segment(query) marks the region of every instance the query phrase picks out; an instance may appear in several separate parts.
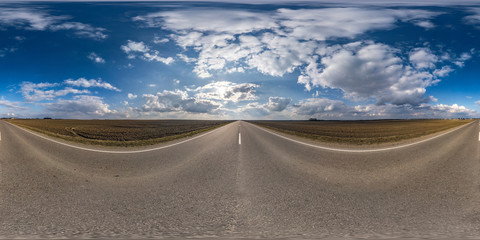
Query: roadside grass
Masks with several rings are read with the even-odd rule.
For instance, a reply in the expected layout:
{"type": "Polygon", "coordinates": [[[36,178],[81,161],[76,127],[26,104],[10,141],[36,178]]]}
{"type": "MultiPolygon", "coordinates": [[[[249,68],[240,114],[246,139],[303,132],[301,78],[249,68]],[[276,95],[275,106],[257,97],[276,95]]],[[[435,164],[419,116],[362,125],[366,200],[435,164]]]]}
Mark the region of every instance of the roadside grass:
{"type": "Polygon", "coordinates": [[[469,123],[475,120],[464,120],[454,119],[450,120],[436,119],[428,119],[424,120],[376,120],[354,121],[247,121],[257,125],[289,134],[316,140],[323,142],[330,143],[350,145],[370,145],[396,142],[419,137],[439,132],[469,123]]]}
{"type": "Polygon", "coordinates": [[[53,137],[69,141],[85,144],[118,147],[130,147],[147,146],[196,135],[225,125],[233,121],[185,120],[74,120],[30,119],[8,119],[7,122],[53,137]]]}

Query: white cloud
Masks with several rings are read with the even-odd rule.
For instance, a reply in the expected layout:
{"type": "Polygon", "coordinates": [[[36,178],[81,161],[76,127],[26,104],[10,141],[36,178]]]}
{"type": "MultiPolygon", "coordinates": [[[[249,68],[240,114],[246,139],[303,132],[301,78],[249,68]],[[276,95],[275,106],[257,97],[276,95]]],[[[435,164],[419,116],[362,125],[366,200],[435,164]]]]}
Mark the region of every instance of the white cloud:
{"type": "MultiPolygon", "coordinates": [[[[472,57],[471,53],[465,52],[466,53],[462,53],[459,57],[454,60],[454,64],[458,66],[459,67],[464,67],[465,65],[465,61],[466,61],[472,58],[472,57]]],[[[471,52],[475,51],[472,48],[471,52]]]]}
{"type": "Polygon", "coordinates": [[[251,102],[253,103],[248,103],[246,106],[238,108],[237,111],[237,112],[242,113],[242,116],[245,116],[245,114],[256,117],[261,116],[263,117],[268,115],[271,113],[267,110],[269,109],[266,109],[264,104],[260,104],[256,102],[251,102]]]}
{"type": "Polygon", "coordinates": [[[96,54],[97,53],[91,52],[87,57],[91,60],[95,62],[96,63],[105,63],[105,60],[101,57],[96,54]]]}
{"type": "Polygon", "coordinates": [[[61,30],[73,30],[75,34],[81,37],[85,37],[100,40],[107,39],[108,35],[104,33],[107,29],[91,26],[91,25],[78,22],[66,22],[57,25],[53,25],[49,28],[54,31],[61,30]]]}
{"type": "Polygon", "coordinates": [[[423,20],[425,21],[414,21],[413,23],[418,26],[422,27],[426,29],[432,29],[436,26],[430,21],[429,21],[423,20]]]}
{"type": "Polygon", "coordinates": [[[151,94],[144,94],[143,97],[146,102],[139,111],[144,112],[177,112],[200,113],[214,113],[218,109],[219,105],[212,101],[206,100],[199,100],[194,98],[188,97],[188,92],[179,90],[171,91],[164,90],[163,92],[159,92],[155,95],[151,94]]]}
{"type": "Polygon", "coordinates": [[[94,87],[102,88],[110,90],[112,90],[120,92],[121,90],[111,85],[110,83],[102,81],[101,79],[92,79],[88,80],[84,78],[80,78],[76,80],[72,79],[68,79],[64,81],[65,84],[74,86],[87,88],[94,87]]]}
{"type": "Polygon", "coordinates": [[[128,54],[137,52],[144,53],[148,52],[149,51],[149,47],[147,46],[142,42],[137,42],[129,40],[128,40],[126,45],[122,45],[121,48],[124,52],[128,54]]]}
{"type": "Polygon", "coordinates": [[[70,22],[64,21],[71,17],[65,16],[53,16],[42,10],[37,8],[0,8],[0,25],[9,26],[31,30],[41,31],[48,30],[52,31],[65,30],[72,30],[77,36],[91,38],[97,40],[103,40],[109,36],[105,33],[107,29],[91,26],[91,25],[78,22],[70,22]]]}
{"type": "Polygon", "coordinates": [[[38,9],[16,8],[0,8],[0,24],[8,26],[21,27],[30,30],[46,30],[50,26],[56,23],[61,20],[65,19],[66,17],[55,16],[51,16],[43,12],[38,9]]]}
{"type": "Polygon", "coordinates": [[[475,102],[475,104],[480,105],[480,100],[479,100],[475,102]]]}
{"type": "Polygon", "coordinates": [[[219,81],[217,82],[213,82],[197,88],[195,89],[191,89],[191,91],[196,92],[195,98],[199,99],[203,99],[225,101],[230,101],[234,102],[255,100],[258,98],[255,94],[255,88],[259,87],[258,85],[251,83],[244,83],[238,84],[226,81],[219,81]]]}
{"type": "Polygon", "coordinates": [[[415,48],[410,52],[409,57],[410,62],[418,69],[433,69],[436,67],[435,65],[439,60],[437,56],[431,53],[431,51],[427,48],[415,48]]]}
{"type": "Polygon", "coordinates": [[[177,53],[177,57],[178,57],[185,62],[188,63],[196,62],[198,60],[195,58],[191,58],[184,54],[180,54],[182,53],[178,54],[177,53]]]}
{"type": "Polygon", "coordinates": [[[398,105],[406,104],[417,105],[431,101],[431,97],[425,96],[426,88],[438,82],[434,75],[427,71],[417,70],[405,64],[400,57],[397,56],[398,50],[382,44],[368,42],[356,44],[345,45],[322,58],[319,65],[316,60],[312,60],[297,81],[305,85],[307,89],[317,86],[325,88],[334,88],[342,90],[345,97],[355,100],[372,98],[376,100],[378,104],[392,103],[398,105]]]}
{"type": "Polygon", "coordinates": [[[24,82],[20,84],[21,89],[20,90],[26,101],[30,102],[34,102],[46,100],[52,100],[57,97],[64,96],[71,94],[87,94],[91,92],[87,90],[81,90],[68,87],[59,90],[49,89],[46,88],[52,88],[60,85],[56,83],[39,83],[37,84],[29,82],[24,82]]]}
{"type": "Polygon", "coordinates": [[[91,92],[87,89],[78,89],[70,87],[58,88],[63,85],[68,85],[76,87],[90,88],[91,87],[98,87],[107,89],[111,90],[120,91],[120,90],[108,83],[101,80],[102,79],[96,80],[94,79],[88,80],[84,78],[80,78],[76,80],[70,79],[65,80],[63,83],[47,83],[49,82],[42,83],[22,82],[20,85],[20,91],[24,97],[26,101],[30,102],[34,102],[48,100],[52,100],[58,97],[65,96],[71,94],[90,94],[91,92]]]}
{"type": "Polygon", "coordinates": [[[286,73],[291,73],[298,67],[305,64],[305,61],[311,57],[315,50],[318,44],[311,42],[299,41],[297,38],[280,36],[271,33],[267,33],[262,36],[259,43],[250,38],[249,37],[248,42],[244,40],[244,46],[248,46],[249,52],[249,56],[245,59],[250,68],[255,68],[260,72],[267,75],[276,76],[282,76],[286,73]],[[260,51],[264,48],[269,50],[260,51]]]}
{"type": "Polygon", "coordinates": [[[279,97],[269,97],[269,100],[267,104],[265,104],[265,108],[271,111],[281,112],[281,111],[285,110],[290,103],[292,99],[291,98],[279,97]]]}
{"type": "Polygon", "coordinates": [[[180,84],[180,80],[176,79],[173,79],[173,84],[177,85],[180,84]]]}
{"type": "Polygon", "coordinates": [[[14,102],[7,100],[6,100],[2,97],[0,100],[0,106],[10,109],[10,110],[15,109],[25,109],[25,107],[21,106],[23,104],[19,102],[14,102]]]}
{"type": "Polygon", "coordinates": [[[386,104],[384,105],[367,105],[349,106],[338,100],[333,100],[325,98],[310,98],[293,105],[293,112],[303,119],[314,117],[321,119],[374,119],[397,118],[405,118],[405,116],[409,116],[411,118],[448,118],[473,117],[476,113],[475,111],[456,104],[450,105],[438,104],[433,106],[428,104],[422,104],[417,106],[407,105],[409,104],[401,105],[386,104]]]}
{"type": "Polygon", "coordinates": [[[467,24],[476,25],[476,27],[480,28],[480,8],[471,8],[469,9],[472,14],[473,15],[471,15],[464,17],[464,20],[467,24]]]}
{"type": "Polygon", "coordinates": [[[149,46],[146,45],[142,42],[137,42],[129,40],[128,40],[126,45],[122,45],[121,48],[127,55],[129,59],[133,59],[137,57],[137,54],[140,54],[140,58],[147,61],[154,61],[161,62],[168,65],[174,62],[174,59],[171,57],[164,58],[159,56],[159,51],[155,50],[151,50],[149,46]]]}
{"type": "Polygon", "coordinates": [[[452,117],[460,115],[464,115],[468,116],[474,113],[475,113],[475,111],[469,109],[464,106],[461,106],[456,104],[448,105],[442,104],[438,104],[434,106],[431,108],[435,111],[437,111],[443,113],[452,117]]]}
{"type": "Polygon", "coordinates": [[[226,73],[241,72],[251,69],[255,69],[264,74],[274,76],[282,76],[302,67],[316,57],[315,50],[324,46],[320,43],[327,39],[338,38],[352,38],[372,30],[387,29],[393,28],[398,20],[428,27],[428,20],[441,13],[428,11],[405,9],[401,10],[362,8],[353,8],[283,9],[267,12],[257,12],[241,10],[210,9],[198,10],[184,10],[152,13],[144,16],[135,17],[134,20],[143,22],[152,27],[160,27],[175,32],[170,36],[178,45],[185,49],[193,49],[198,52],[198,58],[192,58],[182,54],[176,55],[186,62],[196,62],[194,71],[200,79],[212,77],[212,72],[222,72],[226,73]],[[213,22],[209,20],[212,15],[216,16],[218,20],[213,22]],[[251,33],[260,33],[252,37],[251,33]]]}
{"type": "Polygon", "coordinates": [[[162,38],[162,39],[157,36],[155,36],[153,42],[153,43],[157,44],[161,44],[166,43],[170,41],[168,38],[162,38]]]}
{"type": "Polygon", "coordinates": [[[276,118],[289,119],[296,118],[298,114],[292,114],[292,112],[286,110],[292,100],[291,98],[281,97],[269,97],[268,102],[264,104],[261,104],[257,102],[251,102],[244,106],[236,108],[234,112],[241,118],[245,118],[247,116],[251,118],[271,118],[275,119],[276,118]]]}
{"type": "Polygon", "coordinates": [[[128,99],[132,100],[137,98],[137,95],[130,93],[127,94],[128,99]]]}
{"type": "Polygon", "coordinates": [[[295,113],[300,115],[311,116],[320,116],[324,117],[328,116],[333,118],[338,117],[340,118],[350,114],[355,110],[354,108],[346,105],[341,101],[337,100],[333,100],[325,98],[310,98],[305,100],[300,101],[300,103],[295,105],[295,113]]]}
{"type": "Polygon", "coordinates": [[[453,69],[449,66],[444,66],[440,69],[436,69],[433,71],[433,75],[435,76],[442,77],[448,76],[447,75],[451,72],[455,70],[453,69]]]}
{"type": "Polygon", "coordinates": [[[55,102],[51,103],[46,103],[42,104],[45,108],[45,112],[49,115],[53,117],[57,117],[84,118],[88,118],[104,116],[111,113],[115,113],[115,111],[111,110],[109,105],[103,102],[103,100],[101,97],[85,95],[74,96],[72,100],[59,99],[55,102]]]}
{"type": "Polygon", "coordinates": [[[148,86],[153,88],[154,87],[158,86],[155,84],[149,84],[148,86]]]}
{"type": "Polygon", "coordinates": [[[172,57],[166,57],[168,58],[161,57],[160,58],[159,53],[157,50],[153,50],[153,51],[145,53],[144,52],[143,59],[144,59],[148,61],[152,61],[161,62],[167,65],[169,65],[175,61],[172,57]]]}
{"type": "Polygon", "coordinates": [[[134,17],[134,20],[144,22],[148,25],[154,27],[164,27],[181,31],[188,31],[192,30],[205,31],[211,31],[229,33],[244,33],[277,27],[276,23],[267,14],[263,14],[238,10],[224,10],[212,9],[203,11],[195,10],[189,10],[169,11],[153,13],[143,16],[134,17]],[[214,21],[210,20],[212,16],[219,20],[214,21]]]}
{"type": "MultiPolygon", "coordinates": [[[[395,27],[400,22],[406,22],[428,29],[435,27],[431,19],[444,13],[424,10],[343,7],[339,8],[297,9],[279,9],[274,11],[257,13],[252,11],[215,9],[208,9],[192,11],[187,10],[162,12],[136,17],[135,21],[142,21],[151,27],[159,27],[175,32],[169,37],[187,52],[193,50],[199,54],[194,57],[181,53],[176,56],[187,62],[195,62],[193,71],[201,78],[210,78],[216,73],[230,73],[256,70],[266,75],[281,77],[297,70],[301,73],[297,80],[309,91],[316,87],[325,88],[340,89],[345,97],[354,100],[374,100],[379,105],[406,105],[418,106],[436,100],[431,96],[426,95],[426,88],[440,82],[439,78],[447,76],[454,69],[445,62],[450,61],[459,66],[467,58],[458,58],[455,62],[438,56],[427,47],[412,49],[397,49],[384,44],[365,41],[342,45],[328,46],[326,40],[341,38],[351,39],[374,30],[387,30],[395,27]],[[205,16],[223,16],[213,23],[207,22],[205,16]],[[254,20],[257,24],[243,24],[254,20]]],[[[197,93],[196,97],[220,101],[222,94],[208,93],[197,93]]],[[[245,109],[267,109],[265,105],[251,103],[245,109]]]]}
{"type": "Polygon", "coordinates": [[[429,19],[439,14],[434,12],[419,10],[402,10],[380,9],[356,8],[323,8],[319,9],[300,9],[296,10],[288,9],[279,9],[277,15],[281,19],[285,19],[280,24],[286,27],[289,35],[300,39],[309,40],[322,40],[341,37],[351,38],[369,31],[381,29],[388,29],[393,27],[398,20],[408,22],[429,19]]]}

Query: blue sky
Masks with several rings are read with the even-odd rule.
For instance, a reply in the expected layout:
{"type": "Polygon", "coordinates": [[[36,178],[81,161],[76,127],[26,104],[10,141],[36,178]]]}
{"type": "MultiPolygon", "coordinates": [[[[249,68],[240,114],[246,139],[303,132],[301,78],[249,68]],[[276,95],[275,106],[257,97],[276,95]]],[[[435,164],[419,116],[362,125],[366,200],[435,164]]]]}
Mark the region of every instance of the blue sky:
{"type": "Polygon", "coordinates": [[[426,2],[358,1],[354,4],[323,1],[308,1],[300,3],[241,3],[216,1],[212,2],[30,2],[0,3],[0,117],[43,117],[97,119],[110,118],[154,119],[163,118],[223,119],[307,119],[311,117],[323,119],[439,118],[480,117],[480,5],[472,1],[461,2],[456,1],[426,2]]]}

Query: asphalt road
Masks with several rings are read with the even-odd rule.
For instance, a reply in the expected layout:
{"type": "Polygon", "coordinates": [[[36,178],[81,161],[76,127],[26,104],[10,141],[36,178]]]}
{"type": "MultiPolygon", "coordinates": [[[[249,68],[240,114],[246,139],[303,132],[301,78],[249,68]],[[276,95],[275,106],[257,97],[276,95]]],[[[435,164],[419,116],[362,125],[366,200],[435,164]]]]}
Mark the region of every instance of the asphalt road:
{"type": "Polygon", "coordinates": [[[317,148],[277,136],[246,122],[235,122],[197,137],[172,146],[144,152],[107,152],[91,151],[60,144],[32,134],[0,120],[0,238],[20,237],[25,238],[73,237],[80,238],[105,237],[139,238],[150,237],[183,238],[187,237],[254,238],[387,238],[394,237],[453,238],[480,237],[480,145],[478,121],[433,139],[404,147],[374,152],[349,152],[317,148]]]}

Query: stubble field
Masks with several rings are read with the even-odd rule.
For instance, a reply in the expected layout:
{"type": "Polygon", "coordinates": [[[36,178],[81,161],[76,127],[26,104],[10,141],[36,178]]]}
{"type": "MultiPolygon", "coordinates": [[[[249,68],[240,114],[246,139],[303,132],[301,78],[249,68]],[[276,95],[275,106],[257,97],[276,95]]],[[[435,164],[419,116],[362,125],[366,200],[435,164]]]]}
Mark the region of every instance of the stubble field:
{"type": "Polygon", "coordinates": [[[110,146],[142,146],[155,144],[193,135],[227,124],[232,121],[185,120],[64,120],[42,119],[11,119],[6,121],[22,127],[66,140],[87,144],[110,146]]]}
{"type": "Polygon", "coordinates": [[[400,141],[419,137],[435,133],[466,124],[474,120],[463,120],[455,119],[447,120],[433,119],[431,120],[379,120],[357,121],[249,121],[249,122],[268,128],[282,132],[312,139],[324,142],[331,143],[361,145],[366,145],[388,143],[400,141]]]}

